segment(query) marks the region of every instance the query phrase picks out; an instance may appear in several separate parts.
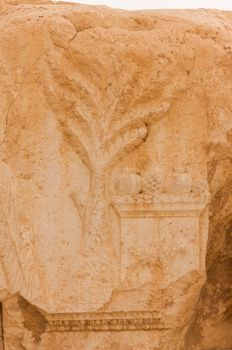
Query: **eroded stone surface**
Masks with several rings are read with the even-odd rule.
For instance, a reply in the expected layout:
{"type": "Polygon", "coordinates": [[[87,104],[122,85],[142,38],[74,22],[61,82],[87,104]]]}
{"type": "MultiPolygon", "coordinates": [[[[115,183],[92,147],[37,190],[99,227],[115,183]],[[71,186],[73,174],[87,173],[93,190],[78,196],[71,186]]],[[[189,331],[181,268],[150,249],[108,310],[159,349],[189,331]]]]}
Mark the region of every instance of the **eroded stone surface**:
{"type": "Polygon", "coordinates": [[[231,114],[231,13],[205,10],[177,11],[149,11],[129,12],[101,7],[34,1],[14,2],[1,1],[0,6],[0,75],[1,79],[0,148],[1,283],[0,296],[3,303],[4,345],[8,350],[25,349],[142,350],[208,350],[232,347],[230,335],[231,309],[231,283],[230,279],[231,253],[230,235],[231,134],[232,123],[231,114]]]}

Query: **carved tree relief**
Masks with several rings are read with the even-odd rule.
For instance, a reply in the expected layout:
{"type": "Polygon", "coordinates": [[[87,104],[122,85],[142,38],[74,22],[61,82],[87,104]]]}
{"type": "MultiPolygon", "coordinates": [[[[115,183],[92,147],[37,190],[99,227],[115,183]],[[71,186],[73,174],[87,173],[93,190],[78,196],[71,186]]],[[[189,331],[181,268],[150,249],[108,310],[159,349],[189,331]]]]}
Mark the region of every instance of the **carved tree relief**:
{"type": "Polygon", "coordinates": [[[104,78],[107,63],[103,62],[96,68],[94,60],[78,54],[78,61],[72,62],[65,60],[65,65],[62,65],[62,59],[58,62],[49,62],[51,75],[49,84],[46,88],[49,104],[58,116],[64,137],[88,169],[90,174],[90,184],[87,197],[84,202],[77,198],[76,202],[82,222],[82,250],[88,254],[88,248],[91,243],[93,247],[101,246],[105,255],[105,260],[112,260],[112,254],[108,248],[104,252],[104,247],[112,247],[109,223],[109,214],[110,204],[108,184],[108,180],[112,166],[126,154],[131,152],[144,142],[148,134],[148,125],[162,118],[169,109],[169,103],[163,99],[163,91],[157,99],[157,86],[147,85],[138,86],[135,94],[133,88],[134,81],[138,79],[139,69],[126,76],[123,85],[117,82],[117,91],[111,91],[111,83],[108,83],[108,91],[102,88],[105,79],[111,79],[111,77],[104,78]],[[92,78],[88,73],[92,72],[92,78]],[[99,77],[102,72],[102,78],[99,77]]]}
{"type": "Polygon", "coordinates": [[[98,133],[93,130],[83,114],[79,113],[76,105],[74,116],[79,121],[78,126],[75,130],[70,126],[68,122],[62,122],[63,126],[64,134],[70,144],[90,171],[91,177],[88,197],[85,203],[78,203],[83,225],[83,235],[87,240],[89,235],[101,237],[102,243],[109,241],[110,237],[108,223],[109,219],[108,184],[108,178],[110,169],[113,163],[125,153],[130,152],[141,144],[147,136],[148,130],[145,121],[147,116],[141,116],[125,125],[123,125],[117,130],[113,132],[104,132],[101,128],[100,122],[97,126],[98,133]],[[82,128],[81,124],[85,126],[85,130],[89,136],[87,145],[84,139],[86,134],[82,128]],[[80,132],[83,132],[83,138],[80,132]]]}

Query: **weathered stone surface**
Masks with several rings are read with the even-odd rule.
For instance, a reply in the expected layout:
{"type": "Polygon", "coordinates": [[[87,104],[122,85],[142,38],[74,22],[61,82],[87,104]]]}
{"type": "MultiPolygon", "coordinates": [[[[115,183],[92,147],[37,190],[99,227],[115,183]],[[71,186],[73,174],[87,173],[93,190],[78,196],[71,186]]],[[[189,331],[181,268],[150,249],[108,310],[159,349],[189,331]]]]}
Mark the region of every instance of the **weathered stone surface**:
{"type": "Polygon", "coordinates": [[[3,341],[5,350],[29,349],[137,350],[206,350],[232,348],[231,329],[231,198],[232,168],[231,164],[232,102],[231,96],[232,14],[228,12],[198,10],[129,12],[101,7],[34,1],[7,1],[0,1],[0,216],[1,238],[0,299],[3,305],[3,341]]]}

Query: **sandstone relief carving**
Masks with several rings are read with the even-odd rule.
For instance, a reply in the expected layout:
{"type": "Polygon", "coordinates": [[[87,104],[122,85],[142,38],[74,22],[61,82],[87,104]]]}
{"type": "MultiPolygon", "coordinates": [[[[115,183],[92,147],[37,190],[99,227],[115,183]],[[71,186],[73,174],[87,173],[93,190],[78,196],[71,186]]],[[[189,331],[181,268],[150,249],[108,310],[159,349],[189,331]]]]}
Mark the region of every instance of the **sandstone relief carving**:
{"type": "Polygon", "coordinates": [[[48,322],[48,332],[63,332],[72,331],[87,332],[124,331],[148,330],[163,329],[164,327],[163,320],[162,320],[156,316],[155,312],[130,312],[126,313],[122,312],[113,312],[109,313],[82,314],[72,315],[72,319],[65,314],[61,317],[58,315],[46,315],[48,322]],[[65,315],[68,318],[65,319],[65,315]]]}
{"type": "Polygon", "coordinates": [[[231,67],[231,14],[213,10],[125,12],[121,10],[68,3],[53,3],[46,0],[5,1],[0,1],[0,177],[0,292],[2,331],[0,348],[7,350],[81,349],[86,350],[215,350],[232,348],[231,329],[230,231],[231,225],[231,67]]]}

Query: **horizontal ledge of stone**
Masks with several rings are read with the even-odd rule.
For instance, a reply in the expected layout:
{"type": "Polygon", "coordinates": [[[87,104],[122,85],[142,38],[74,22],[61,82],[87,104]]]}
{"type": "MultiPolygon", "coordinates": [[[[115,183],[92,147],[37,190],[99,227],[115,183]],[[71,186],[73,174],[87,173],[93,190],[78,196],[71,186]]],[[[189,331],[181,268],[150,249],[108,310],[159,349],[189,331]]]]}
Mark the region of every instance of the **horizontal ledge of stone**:
{"type": "Polygon", "coordinates": [[[187,202],[189,203],[179,201],[177,202],[163,202],[158,202],[149,203],[143,202],[138,203],[120,202],[113,202],[112,204],[121,217],[176,217],[183,216],[185,217],[198,216],[205,207],[207,202],[187,202]]]}
{"type": "Polygon", "coordinates": [[[124,331],[147,330],[151,330],[166,329],[159,318],[136,318],[134,319],[92,319],[86,320],[88,319],[78,320],[67,320],[51,321],[48,323],[47,332],[89,332],[94,331],[92,332],[109,331],[124,331]]]}

